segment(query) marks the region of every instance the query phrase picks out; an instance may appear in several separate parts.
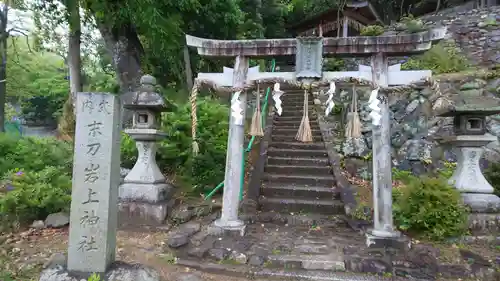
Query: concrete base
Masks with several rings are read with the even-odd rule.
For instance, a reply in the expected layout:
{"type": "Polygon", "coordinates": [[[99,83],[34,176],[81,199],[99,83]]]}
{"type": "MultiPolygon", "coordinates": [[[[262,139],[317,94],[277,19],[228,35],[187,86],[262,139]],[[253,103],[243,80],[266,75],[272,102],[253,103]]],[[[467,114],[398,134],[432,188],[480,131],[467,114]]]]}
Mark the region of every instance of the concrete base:
{"type": "Polygon", "coordinates": [[[500,213],[500,197],[493,194],[469,193],[461,193],[462,197],[465,204],[471,208],[472,213],[500,213]]]}
{"type": "Polygon", "coordinates": [[[139,226],[143,225],[152,226],[158,226],[163,225],[171,208],[172,207],[170,203],[165,201],[157,203],[137,202],[127,201],[125,202],[120,202],[118,205],[119,211],[118,218],[118,222],[120,227],[132,226],[139,226]]]}
{"type": "Polygon", "coordinates": [[[225,221],[224,222],[219,219],[217,219],[211,226],[210,224],[208,231],[210,235],[222,235],[229,234],[231,235],[235,233],[241,236],[244,236],[246,231],[246,226],[243,221],[239,220],[233,222],[229,224],[225,221]]]}
{"type": "Polygon", "coordinates": [[[171,195],[174,190],[173,186],[169,184],[164,183],[150,184],[140,183],[124,182],[119,188],[119,197],[120,201],[139,201],[155,203],[160,202],[166,200],[171,197],[171,195]]]}
{"type": "MultiPolygon", "coordinates": [[[[146,267],[140,264],[129,264],[121,262],[115,262],[107,272],[101,275],[100,280],[103,281],[160,281],[160,276],[158,272],[151,268],[146,267]]],[[[39,281],[76,281],[87,280],[92,273],[76,273],[68,271],[65,265],[55,265],[42,271],[40,277],[39,281]]]]}
{"type": "Polygon", "coordinates": [[[382,237],[373,235],[370,231],[366,233],[366,241],[367,247],[372,248],[379,249],[390,248],[403,251],[408,251],[411,247],[411,240],[407,237],[401,234],[397,235],[393,235],[392,237],[382,237]]]}

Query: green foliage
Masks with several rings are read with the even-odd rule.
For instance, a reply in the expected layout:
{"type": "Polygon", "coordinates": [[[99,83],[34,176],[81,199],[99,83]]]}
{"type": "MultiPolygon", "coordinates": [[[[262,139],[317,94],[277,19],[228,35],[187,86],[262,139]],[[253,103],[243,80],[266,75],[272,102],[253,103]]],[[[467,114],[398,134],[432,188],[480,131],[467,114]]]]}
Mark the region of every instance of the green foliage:
{"type": "Polygon", "coordinates": [[[384,33],[384,29],[382,26],[376,25],[368,25],[370,26],[363,27],[361,30],[360,34],[363,36],[378,36],[383,34],[384,33]]]}
{"type": "Polygon", "coordinates": [[[345,70],[345,62],[343,59],[333,58],[325,58],[323,64],[323,71],[340,71],[345,70]]]}
{"type": "Polygon", "coordinates": [[[11,121],[17,114],[16,110],[15,109],[10,103],[6,103],[5,106],[5,120],[7,121],[11,121]]]}
{"type": "Polygon", "coordinates": [[[48,215],[55,212],[64,211],[69,211],[71,196],[71,177],[67,174],[61,173],[58,167],[48,166],[39,171],[24,171],[17,169],[10,171],[5,174],[4,182],[5,194],[0,196],[0,213],[2,213],[1,223],[12,222],[27,223],[37,219],[43,219],[48,215]]]}
{"type": "MultiPolygon", "coordinates": [[[[193,184],[193,192],[202,192],[210,190],[224,178],[229,111],[227,106],[221,105],[221,101],[206,97],[208,98],[199,99],[197,112],[198,118],[197,135],[200,151],[195,158],[192,153],[191,122],[191,103],[185,103],[172,112],[165,113],[162,117],[162,131],[168,135],[165,141],[160,142],[157,155],[157,162],[161,170],[170,174],[177,173],[184,177],[187,182],[193,184]]],[[[124,166],[131,167],[137,158],[136,143],[124,134],[122,141],[122,162],[124,166]]]]}
{"type": "Polygon", "coordinates": [[[432,70],[433,74],[452,73],[466,70],[470,65],[466,57],[459,53],[458,49],[454,46],[448,45],[440,43],[435,45],[428,51],[422,55],[410,58],[402,64],[402,69],[407,70],[416,70],[427,69],[432,70]]]}
{"type": "Polygon", "coordinates": [[[402,183],[407,184],[409,183],[415,178],[412,172],[410,171],[404,170],[400,170],[396,168],[392,168],[392,176],[393,180],[397,181],[401,181],[402,183]]]}
{"type": "Polygon", "coordinates": [[[438,170],[438,175],[443,178],[447,179],[451,178],[456,168],[456,163],[454,162],[446,162],[448,161],[444,162],[444,167],[438,170]]]}
{"type": "Polygon", "coordinates": [[[484,174],[489,183],[493,186],[495,194],[500,197],[500,163],[490,163],[487,169],[485,169],[484,174]]]}
{"type": "Polygon", "coordinates": [[[405,31],[409,33],[416,33],[425,31],[427,29],[424,24],[422,20],[416,19],[411,15],[407,15],[409,16],[402,17],[400,21],[395,25],[395,29],[399,31],[405,31]]]}
{"type": "Polygon", "coordinates": [[[72,156],[73,152],[71,144],[66,142],[50,138],[22,137],[15,136],[4,134],[0,134],[0,155],[3,155],[0,159],[0,173],[4,173],[10,170],[21,168],[25,171],[40,171],[49,166],[57,167],[61,173],[71,174],[72,156]]]}
{"type": "Polygon", "coordinates": [[[72,148],[70,143],[48,138],[21,137],[4,134],[0,134],[0,170],[3,179],[0,185],[0,211],[3,215],[0,221],[0,225],[16,222],[21,223],[26,223],[36,219],[44,219],[48,214],[64,210],[68,210],[70,201],[71,181],[72,148]]]}
{"type": "Polygon", "coordinates": [[[100,275],[96,273],[93,273],[88,279],[88,281],[100,281],[101,279],[100,275]]]}
{"type": "Polygon", "coordinates": [[[23,117],[29,121],[42,122],[50,122],[56,120],[60,115],[62,106],[64,103],[69,92],[69,87],[67,77],[67,71],[61,58],[49,52],[35,51],[31,49],[25,39],[17,38],[9,39],[7,70],[8,75],[7,84],[7,95],[15,100],[22,101],[21,107],[23,117]]]}
{"type": "Polygon", "coordinates": [[[393,194],[394,202],[393,208],[394,218],[400,229],[406,231],[423,235],[432,239],[439,240],[448,237],[461,235],[466,231],[467,209],[462,203],[460,193],[446,183],[446,179],[440,178],[416,177],[401,172],[400,177],[405,185],[396,190],[393,194]]]}

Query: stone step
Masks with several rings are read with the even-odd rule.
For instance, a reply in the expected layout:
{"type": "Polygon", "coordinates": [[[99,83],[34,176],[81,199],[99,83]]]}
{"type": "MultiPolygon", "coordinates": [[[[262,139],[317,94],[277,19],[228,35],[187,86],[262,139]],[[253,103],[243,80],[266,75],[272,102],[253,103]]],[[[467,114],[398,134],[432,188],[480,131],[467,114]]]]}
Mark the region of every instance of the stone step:
{"type": "MultiPolygon", "coordinates": [[[[268,264],[270,268],[284,268],[288,270],[292,269],[318,270],[339,271],[345,271],[344,254],[336,251],[329,254],[292,254],[272,255],[268,256],[268,264]]],[[[321,249],[321,245],[315,246],[319,249],[321,249]]],[[[337,280],[343,280],[342,278],[337,280]]]]}
{"type": "Polygon", "coordinates": [[[284,157],[268,156],[267,160],[267,164],[270,165],[290,165],[313,166],[320,166],[329,165],[329,159],[326,157],[313,157],[315,158],[307,157],[284,157]]]}
{"type": "MultiPolygon", "coordinates": [[[[279,122],[284,121],[291,121],[300,123],[302,119],[302,115],[290,116],[283,116],[276,115],[274,118],[274,120],[279,122]]],[[[309,116],[310,123],[317,122],[317,117],[315,116],[309,116]]]]}
{"type": "MultiPolygon", "coordinates": [[[[273,122],[274,129],[275,128],[299,128],[302,118],[297,118],[297,120],[287,121],[277,121],[273,122]]],[[[320,130],[320,128],[318,123],[315,119],[314,121],[309,120],[309,124],[311,128],[312,129],[316,130],[320,130]]]]}
{"type": "Polygon", "coordinates": [[[339,199],[340,195],[340,191],[336,188],[331,188],[311,186],[298,186],[294,185],[274,184],[267,184],[262,186],[261,191],[261,195],[267,198],[297,198],[318,200],[321,199],[325,200],[332,199],[339,199]]]}
{"type": "Polygon", "coordinates": [[[302,149],[298,150],[294,149],[286,149],[272,148],[272,147],[268,149],[268,154],[267,152],[268,157],[296,157],[309,158],[324,157],[328,157],[327,151],[325,150],[314,150],[302,149]]]}
{"type": "MultiPolygon", "coordinates": [[[[274,127],[272,133],[278,135],[291,135],[295,136],[297,134],[298,128],[296,129],[292,128],[274,127]]],[[[315,130],[311,128],[311,133],[313,137],[316,136],[317,136],[321,137],[322,135],[320,130],[315,130]]]]}
{"type": "MultiPolygon", "coordinates": [[[[268,266],[271,268],[283,268],[287,270],[299,269],[312,270],[342,271],[346,270],[343,253],[339,251],[329,251],[332,253],[326,254],[286,254],[272,255],[268,256],[268,266]]],[[[319,250],[323,249],[321,245],[314,246],[319,250]]],[[[340,280],[345,280],[343,279],[337,279],[340,280]]]]}
{"type": "MultiPolygon", "coordinates": [[[[304,101],[304,100],[303,96],[297,97],[282,96],[281,98],[282,102],[282,105],[295,104],[293,105],[298,104],[303,105],[304,101]]],[[[314,105],[314,99],[310,96],[308,99],[308,104],[314,105]]]]}
{"type": "MultiPolygon", "coordinates": [[[[281,114],[281,116],[301,116],[304,114],[303,107],[301,106],[297,106],[295,107],[283,107],[283,111],[281,114]]],[[[316,115],[310,107],[308,112],[309,114],[309,118],[316,115]]]]}
{"type": "MultiPolygon", "coordinates": [[[[281,101],[282,99],[282,104],[283,106],[291,104],[298,105],[303,105],[304,101],[304,100],[303,96],[299,97],[300,96],[294,97],[289,97],[285,96],[284,98],[282,95],[281,101]]],[[[312,105],[314,104],[314,100],[312,96],[311,95],[308,99],[308,104],[312,105]]]]}
{"type": "MultiPolygon", "coordinates": [[[[297,131],[293,134],[285,135],[281,135],[275,134],[273,131],[272,137],[272,141],[275,142],[295,142],[299,141],[295,139],[295,138],[297,131]]],[[[321,136],[317,135],[313,135],[312,138],[313,142],[323,142],[323,140],[321,136]]]]}
{"type": "MultiPolygon", "coordinates": [[[[297,103],[289,103],[285,101],[282,104],[283,111],[288,110],[300,110],[302,113],[303,107],[303,102],[297,103]]],[[[309,105],[308,103],[308,107],[311,113],[311,109],[315,108],[314,107],[314,104],[310,103],[309,105]]]]}
{"type": "MultiPolygon", "coordinates": [[[[277,131],[282,129],[287,130],[291,130],[297,132],[300,126],[300,121],[297,121],[297,124],[291,125],[293,124],[274,124],[273,129],[274,131],[272,132],[277,132],[277,131]]],[[[318,124],[315,122],[310,122],[310,127],[312,131],[316,131],[320,132],[320,128],[318,124]]]]}
{"type": "Polygon", "coordinates": [[[267,165],[265,168],[265,172],[272,174],[280,174],[303,175],[316,175],[323,176],[332,175],[331,168],[330,166],[309,166],[287,165],[267,165]]]}
{"type": "Polygon", "coordinates": [[[335,182],[333,176],[334,175],[300,175],[280,174],[276,174],[264,173],[263,178],[264,182],[284,184],[292,184],[306,186],[319,186],[323,187],[330,188],[335,186],[335,182]]]}
{"type": "Polygon", "coordinates": [[[282,198],[267,198],[263,196],[259,197],[260,210],[265,212],[268,211],[273,211],[279,210],[280,213],[318,213],[328,215],[340,214],[344,214],[344,207],[343,203],[339,200],[310,200],[304,199],[282,198]]]}
{"type": "Polygon", "coordinates": [[[300,142],[296,141],[298,142],[271,142],[269,146],[269,147],[281,149],[291,149],[296,150],[300,149],[313,150],[325,150],[325,147],[323,143],[304,143],[300,142]]]}
{"type": "MultiPolygon", "coordinates": [[[[299,99],[303,100],[304,98],[304,92],[300,90],[298,91],[283,91],[285,92],[284,95],[283,94],[281,98],[282,100],[293,99],[299,99]]],[[[312,96],[313,95],[309,94],[308,98],[312,98],[312,96]]]]}
{"type": "MultiPolygon", "coordinates": [[[[284,103],[282,104],[283,112],[286,110],[296,110],[302,112],[303,112],[303,103],[292,104],[284,103]]],[[[313,106],[314,105],[309,105],[308,108],[309,108],[309,112],[312,112],[313,106]]]]}

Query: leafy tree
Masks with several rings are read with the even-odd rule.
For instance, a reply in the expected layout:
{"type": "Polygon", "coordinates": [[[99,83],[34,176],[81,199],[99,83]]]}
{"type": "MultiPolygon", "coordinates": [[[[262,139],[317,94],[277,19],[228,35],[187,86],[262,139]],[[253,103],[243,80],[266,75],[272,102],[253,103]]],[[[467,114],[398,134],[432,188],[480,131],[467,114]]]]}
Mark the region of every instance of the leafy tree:
{"type": "Polygon", "coordinates": [[[58,56],[53,53],[42,51],[37,51],[31,50],[29,43],[22,38],[11,38],[9,42],[7,70],[9,74],[9,78],[7,81],[7,93],[10,98],[15,101],[23,101],[22,107],[24,112],[25,118],[35,121],[53,121],[62,106],[69,91],[69,87],[67,79],[67,70],[64,65],[64,61],[58,56]]]}

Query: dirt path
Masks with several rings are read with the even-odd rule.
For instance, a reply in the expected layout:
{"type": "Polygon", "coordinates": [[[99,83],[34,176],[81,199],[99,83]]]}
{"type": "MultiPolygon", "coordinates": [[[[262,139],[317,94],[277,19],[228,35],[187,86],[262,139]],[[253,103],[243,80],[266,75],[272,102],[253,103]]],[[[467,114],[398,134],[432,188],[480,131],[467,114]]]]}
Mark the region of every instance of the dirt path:
{"type": "MultiPolygon", "coordinates": [[[[37,230],[31,229],[27,231],[15,234],[8,234],[0,235],[0,280],[5,281],[27,281],[38,280],[38,276],[44,264],[48,262],[53,254],[66,252],[68,239],[68,228],[53,230],[49,229],[43,230],[37,230]]],[[[245,281],[250,279],[213,275],[199,272],[173,264],[173,256],[164,252],[166,237],[166,233],[144,233],[119,231],[117,237],[118,237],[117,248],[117,259],[128,262],[139,263],[152,267],[159,271],[164,281],[192,280],[215,281],[245,281]],[[182,277],[187,278],[191,273],[202,279],[182,279],[182,277]]]]}

